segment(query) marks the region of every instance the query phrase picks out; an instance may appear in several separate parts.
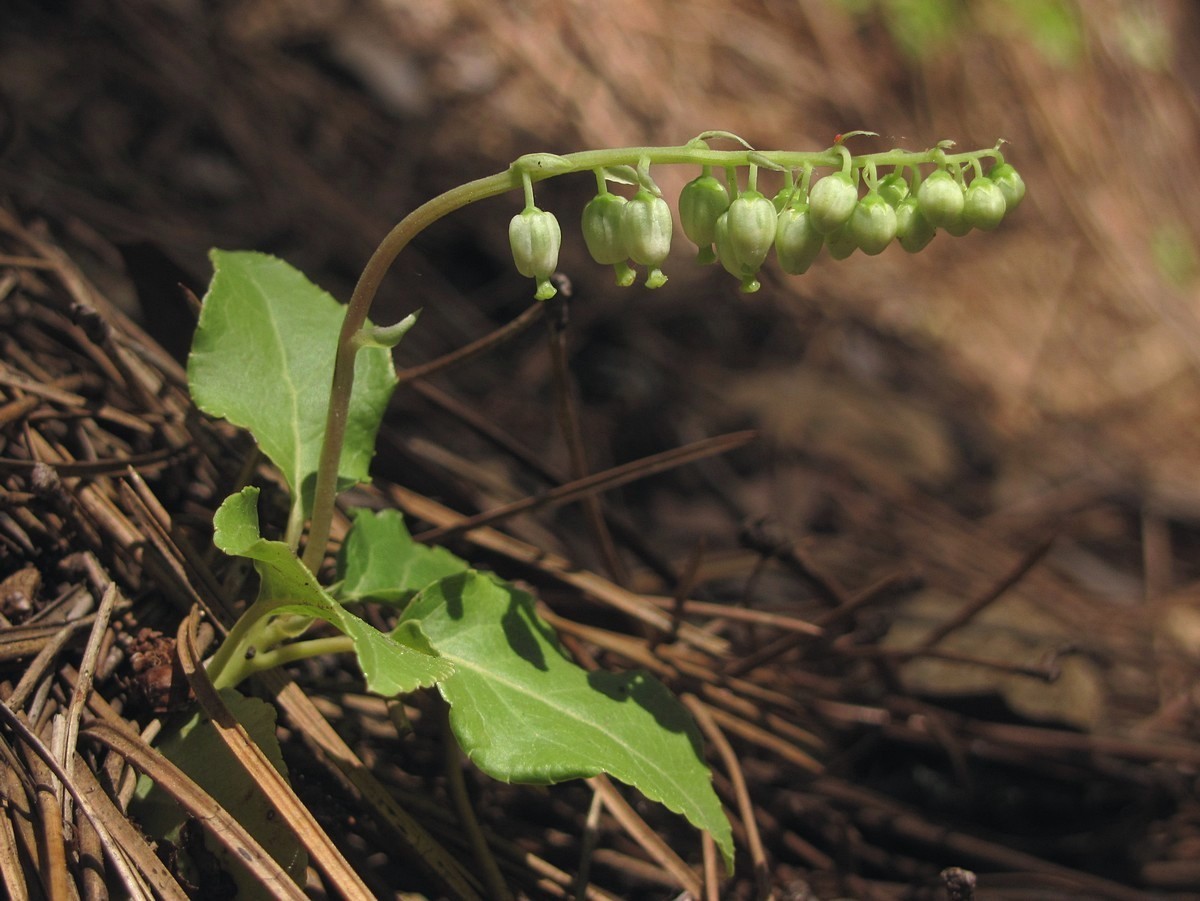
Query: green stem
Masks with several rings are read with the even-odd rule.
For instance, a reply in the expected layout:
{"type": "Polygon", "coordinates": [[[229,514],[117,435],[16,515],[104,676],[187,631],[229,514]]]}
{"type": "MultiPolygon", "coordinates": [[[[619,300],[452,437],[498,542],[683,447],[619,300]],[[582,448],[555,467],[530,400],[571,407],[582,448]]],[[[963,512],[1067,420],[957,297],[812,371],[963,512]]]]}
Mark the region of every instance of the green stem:
{"type": "Polygon", "coordinates": [[[735,166],[730,165],[725,167],[726,175],[726,185],[730,198],[736,199],[740,191],[737,179],[737,171],[735,166]]]}
{"type": "Polygon", "coordinates": [[[270,611],[279,605],[279,600],[256,600],[236,621],[206,668],[209,678],[217,689],[233,687],[240,683],[248,673],[245,668],[257,654],[257,649],[265,644],[265,631],[270,628],[270,611]]]}
{"type": "Polygon", "coordinates": [[[874,163],[868,163],[863,169],[863,178],[867,186],[869,191],[873,192],[877,191],[878,183],[877,171],[874,163]]]}
{"type": "Polygon", "coordinates": [[[253,658],[246,660],[241,677],[244,678],[255,673],[281,666],[301,660],[328,654],[341,654],[355,652],[354,640],[344,634],[298,641],[255,654],[253,658]]]}
{"type": "Polygon", "coordinates": [[[812,171],[814,167],[810,164],[806,164],[802,170],[802,175],[800,185],[800,190],[803,196],[807,197],[810,188],[812,171]]]}
{"type": "Polygon", "coordinates": [[[853,165],[853,159],[848,149],[843,144],[837,144],[834,149],[839,155],[841,161],[843,173],[848,174],[851,172],[853,165]]]}
{"type": "Polygon", "coordinates": [[[675,147],[641,147],[581,151],[561,156],[545,153],[523,155],[506,170],[459,186],[426,202],[400,221],[383,239],[366,264],[351,297],[338,341],[325,433],[315,486],[311,524],[302,562],[315,574],[324,560],[337,492],[337,476],[352,393],[355,345],[354,335],[363,327],[376,292],[395,258],[417,234],[444,216],[477,201],[522,188],[527,177],[531,184],[561,175],[612,167],[681,164],[730,168],[750,165],[750,153],[785,169],[817,166],[849,168],[870,161],[878,165],[917,165],[936,162],[964,162],[983,156],[998,157],[998,150],[983,150],[949,156],[939,149],[914,152],[894,150],[852,158],[842,145],[820,152],[713,150],[699,142],[675,147]]]}
{"type": "Polygon", "coordinates": [[[240,617],[219,649],[207,666],[209,678],[217,689],[235,687],[251,675],[303,659],[326,654],[349,653],[354,651],[353,639],[340,635],[279,644],[296,632],[280,622],[286,620],[310,620],[305,617],[273,617],[270,611],[281,603],[277,599],[270,602],[258,601],[240,617]]]}
{"type": "Polygon", "coordinates": [[[535,207],[535,202],[532,185],[532,180],[528,172],[522,173],[522,185],[524,193],[525,203],[525,210],[533,210],[535,207]]]}

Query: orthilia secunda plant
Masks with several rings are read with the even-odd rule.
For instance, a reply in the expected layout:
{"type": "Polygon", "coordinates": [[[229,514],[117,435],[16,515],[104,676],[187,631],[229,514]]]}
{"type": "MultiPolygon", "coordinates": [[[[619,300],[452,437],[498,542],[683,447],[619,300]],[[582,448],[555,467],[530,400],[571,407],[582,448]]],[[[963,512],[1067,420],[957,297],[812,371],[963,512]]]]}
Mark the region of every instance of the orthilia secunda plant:
{"type": "MultiPolygon", "coordinates": [[[[188,364],[189,389],[199,408],[249,430],[288,488],[287,521],[260,528],[257,488],[246,487],[227,498],[215,515],[215,543],[224,553],[251,561],[259,576],[257,594],[206,666],[215,687],[230,691],[251,674],[322,653],[354,654],[370,691],[391,698],[435,686],[447,705],[449,729],[477,767],[501,780],[546,783],[607,772],[710,832],[731,867],[732,831],[697,749],[701,742],[686,710],[649,674],[590,674],[570,661],[528,594],[443,550],[416,543],[396,510],[350,510],[331,556],[331,529],[338,493],[367,479],[377,431],[397,379],[390,352],[416,321],[416,313],[391,326],[378,326],[367,320],[372,301],[392,262],[417,234],[445,215],[486,198],[519,191],[525,199],[508,226],[516,270],[534,281],[534,297],[550,300],[563,236],[557,216],[535,205],[534,185],[557,176],[591,172],[598,190],[579,218],[587,251],[628,287],[644,267],[646,288],[660,288],[673,236],[673,211],[650,173],[655,166],[682,165],[700,169],[679,196],[679,219],[702,264],[719,261],[747,293],[760,290],[759,273],[773,251],[784,273],[804,274],[825,248],[833,259],[881,253],[895,241],[908,253],[923,249],[939,231],[993,230],[1023,200],[1025,184],[997,147],[953,154],[949,141],[923,151],[896,150],[853,156],[840,135],[829,149],[812,152],[756,150],[729,132],[708,132],[683,145],[523,155],[502,172],[463,184],[423,204],[393,227],[370,257],[347,305],[343,307],[285,263],[260,253],[212,251],[215,275],[204,300],[188,364]],[[394,610],[391,628],[383,632],[356,615],[355,605],[371,602],[394,610]],[[768,177],[783,183],[770,200],[759,186],[768,177]],[[311,630],[318,621],[333,627],[337,635],[311,630]],[[714,140],[733,141],[735,149],[713,149],[714,140]]],[[[489,897],[505,897],[502,885],[489,884],[489,897]]],[[[657,614],[660,628],[673,629],[668,616],[657,614]]]]}

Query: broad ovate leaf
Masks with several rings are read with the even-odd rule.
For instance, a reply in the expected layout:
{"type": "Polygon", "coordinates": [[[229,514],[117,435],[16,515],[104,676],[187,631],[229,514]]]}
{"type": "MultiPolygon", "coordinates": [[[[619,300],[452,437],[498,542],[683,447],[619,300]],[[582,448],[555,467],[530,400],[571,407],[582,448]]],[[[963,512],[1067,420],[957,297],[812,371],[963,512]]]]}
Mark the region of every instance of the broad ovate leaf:
{"type": "MultiPolygon", "coordinates": [[[[323,439],[338,335],[347,309],[286,262],[259,252],[210,251],[214,274],[202,307],[188,362],[189,387],[194,402],[203,411],[249,430],[263,451],[283,473],[305,517],[311,510],[311,494],[323,439]]],[[[397,379],[388,349],[364,346],[356,355],[355,379],[338,479],[343,486],[366,480],[379,424],[397,379]]]]}
{"type": "Polygon", "coordinates": [[[345,609],[330,596],[285,543],[261,538],[257,510],[258,488],[248,487],[226,499],[214,516],[214,543],[226,554],[251,559],[261,579],[259,598],[277,602],[271,613],[290,613],[324,620],[351,638],[369,690],[384,696],[394,696],[432,685],[453,673],[453,664],[431,648],[415,624],[391,635],[383,633],[345,609]]]}
{"type": "Polygon", "coordinates": [[[340,551],[338,561],[339,583],[334,592],[343,603],[368,599],[395,605],[404,605],[419,591],[444,577],[467,570],[468,564],[443,548],[424,546],[413,541],[405,525],[402,514],[395,510],[370,511],[362,508],[352,511],[353,522],[340,551]]]}
{"type": "Polygon", "coordinates": [[[481,770],[500,781],[543,784],[607,773],[710,832],[731,865],[733,849],[730,824],[713,789],[710,772],[703,759],[701,738],[688,712],[661,683],[642,672],[619,674],[584,671],[566,656],[549,625],[537,615],[531,595],[475,570],[448,577],[420,592],[406,611],[401,622],[419,622],[430,642],[454,666],[455,674],[439,683],[439,690],[450,706],[451,726],[462,748],[481,770]]]}

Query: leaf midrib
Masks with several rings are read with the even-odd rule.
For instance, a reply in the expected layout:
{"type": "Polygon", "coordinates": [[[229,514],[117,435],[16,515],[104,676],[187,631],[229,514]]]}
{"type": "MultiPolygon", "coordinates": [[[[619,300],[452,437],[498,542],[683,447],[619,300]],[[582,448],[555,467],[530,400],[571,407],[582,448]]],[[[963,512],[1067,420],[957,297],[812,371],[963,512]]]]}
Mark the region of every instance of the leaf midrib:
{"type": "MultiPolygon", "coordinates": [[[[670,785],[677,790],[680,796],[685,798],[689,795],[685,786],[675,780],[664,768],[652,765],[653,761],[649,756],[633,751],[628,743],[596,722],[583,718],[571,707],[561,708],[551,707],[529,689],[494,671],[485,669],[467,660],[439,648],[443,656],[451,661],[455,666],[455,673],[445,681],[449,682],[468,671],[482,678],[487,682],[498,682],[526,698],[530,698],[540,705],[560,714],[565,710],[571,719],[585,726],[589,726],[626,751],[632,759],[641,761],[643,766],[654,772],[662,773],[670,785]]],[[[666,803],[663,797],[650,798],[661,803],[666,803]]],[[[638,785],[639,790],[645,791],[643,786],[638,785]]],[[[696,811],[704,808],[694,807],[696,811]]],[[[574,744],[570,746],[574,751],[574,744]]],[[[438,642],[434,641],[435,648],[438,642]]]]}
{"type": "Polygon", "coordinates": [[[270,295],[259,279],[258,266],[250,279],[258,293],[261,304],[267,314],[265,318],[270,326],[270,334],[281,359],[282,374],[278,381],[283,384],[290,401],[291,412],[290,427],[292,437],[291,460],[291,489],[299,497],[301,493],[300,459],[303,446],[299,429],[300,421],[299,392],[291,376],[291,363],[275,311],[268,299],[270,295]]]}

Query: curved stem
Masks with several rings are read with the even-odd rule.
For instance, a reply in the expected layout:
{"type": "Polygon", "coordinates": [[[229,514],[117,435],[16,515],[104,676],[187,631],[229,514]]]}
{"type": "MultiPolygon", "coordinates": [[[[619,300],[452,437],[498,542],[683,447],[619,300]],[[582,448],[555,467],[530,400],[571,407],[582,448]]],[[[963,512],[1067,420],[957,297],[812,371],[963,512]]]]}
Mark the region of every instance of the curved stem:
{"type": "Polygon", "coordinates": [[[386,235],[365,266],[352,295],[338,340],[326,426],[314,492],[311,526],[303,557],[304,564],[315,574],[323,561],[330,530],[337,485],[337,476],[344,439],[353,384],[355,347],[353,337],[364,325],[369,309],[381,282],[394,259],[420,231],[447,214],[477,200],[503,193],[521,185],[520,175],[514,168],[505,172],[462,185],[427,202],[404,218],[386,235]]]}
{"type": "Polygon", "coordinates": [[[868,163],[863,169],[863,179],[867,186],[869,191],[874,192],[878,189],[878,182],[877,171],[874,163],[868,163]]]}
{"type": "Polygon", "coordinates": [[[728,170],[749,165],[751,153],[784,169],[821,166],[850,168],[871,161],[878,165],[916,165],[935,162],[964,162],[982,156],[998,157],[1000,151],[993,149],[950,155],[939,149],[920,151],[892,150],[853,158],[842,144],[821,152],[713,150],[699,143],[672,147],[643,147],[582,151],[561,156],[545,153],[530,154],[517,159],[507,170],[461,185],[426,202],[400,221],[383,239],[365,266],[352,295],[339,336],[323,445],[318,467],[309,533],[302,560],[314,574],[321,568],[328,542],[337,490],[337,475],[344,441],[354,376],[355,334],[363,327],[376,292],[395,258],[417,234],[442,217],[471,203],[511,191],[555,176],[618,166],[643,167],[650,165],[681,164],[724,167],[728,170]]]}
{"type": "Polygon", "coordinates": [[[842,167],[841,171],[847,175],[851,172],[853,164],[853,159],[848,149],[840,143],[835,146],[834,150],[839,154],[842,167]]]}

